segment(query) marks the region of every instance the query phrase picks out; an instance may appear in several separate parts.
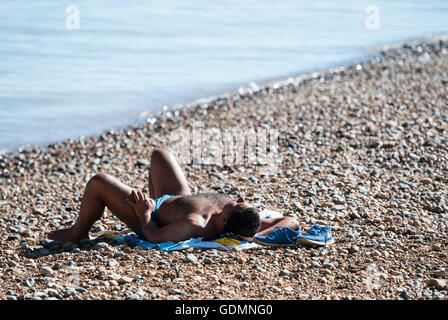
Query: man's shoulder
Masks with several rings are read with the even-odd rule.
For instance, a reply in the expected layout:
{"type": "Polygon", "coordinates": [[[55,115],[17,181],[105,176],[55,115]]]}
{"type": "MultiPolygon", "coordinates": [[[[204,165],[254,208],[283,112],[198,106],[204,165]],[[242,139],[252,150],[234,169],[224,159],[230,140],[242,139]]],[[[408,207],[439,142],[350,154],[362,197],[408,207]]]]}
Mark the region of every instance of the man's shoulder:
{"type": "Polygon", "coordinates": [[[209,221],[211,217],[214,213],[210,212],[192,212],[186,215],[186,219],[192,223],[199,224],[201,225],[205,223],[205,224],[209,221]]]}

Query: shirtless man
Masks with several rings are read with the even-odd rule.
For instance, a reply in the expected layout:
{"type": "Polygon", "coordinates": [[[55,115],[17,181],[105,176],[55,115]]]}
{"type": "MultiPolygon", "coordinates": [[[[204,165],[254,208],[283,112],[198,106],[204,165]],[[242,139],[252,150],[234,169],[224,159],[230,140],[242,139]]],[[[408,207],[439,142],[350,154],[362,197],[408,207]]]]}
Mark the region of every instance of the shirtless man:
{"type": "Polygon", "coordinates": [[[94,223],[101,218],[106,207],[119,219],[137,234],[148,241],[156,243],[168,241],[182,241],[194,237],[202,237],[206,240],[218,238],[221,233],[235,235],[246,240],[251,240],[256,236],[264,236],[270,233],[276,227],[287,227],[293,229],[298,229],[298,223],[296,219],[289,217],[284,217],[268,219],[260,219],[258,211],[241,197],[235,200],[221,193],[212,193],[192,195],[185,176],[177,161],[171,153],[163,149],[156,149],[151,156],[151,166],[149,176],[149,195],[135,190],[113,177],[103,173],[96,174],[87,184],[81,203],[80,212],[77,220],[71,228],[49,232],[48,238],[57,241],[72,241],[77,242],[83,239],[89,238],[88,234],[94,223]]]}

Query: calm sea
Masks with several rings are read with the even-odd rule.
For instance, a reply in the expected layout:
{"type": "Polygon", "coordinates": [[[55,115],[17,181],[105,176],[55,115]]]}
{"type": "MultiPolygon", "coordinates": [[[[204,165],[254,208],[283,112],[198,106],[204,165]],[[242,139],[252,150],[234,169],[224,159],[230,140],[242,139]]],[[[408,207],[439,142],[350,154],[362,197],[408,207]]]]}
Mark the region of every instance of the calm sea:
{"type": "Polygon", "coordinates": [[[0,5],[0,149],[12,149],[22,145],[52,143],[66,138],[90,135],[144,121],[145,112],[159,110],[165,105],[169,106],[191,102],[197,99],[222,94],[253,82],[259,82],[299,74],[361,59],[372,47],[433,34],[448,33],[448,0],[397,1],[383,0],[317,1],[250,0],[240,1],[191,0],[161,1],[84,0],[58,1],[1,0],[0,5]]]}

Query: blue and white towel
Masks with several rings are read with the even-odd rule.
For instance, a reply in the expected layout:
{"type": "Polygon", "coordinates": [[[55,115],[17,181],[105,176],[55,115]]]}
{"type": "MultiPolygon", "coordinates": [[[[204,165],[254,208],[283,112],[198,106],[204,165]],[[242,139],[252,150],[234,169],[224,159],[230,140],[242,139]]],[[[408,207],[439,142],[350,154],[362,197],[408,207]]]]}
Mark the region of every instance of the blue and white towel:
{"type": "MultiPolygon", "coordinates": [[[[169,251],[180,250],[191,248],[198,249],[206,249],[229,250],[237,247],[241,250],[256,248],[261,247],[259,244],[242,240],[236,237],[227,236],[222,234],[220,238],[210,241],[204,241],[202,237],[189,239],[184,241],[177,242],[171,241],[160,243],[155,243],[149,242],[141,238],[134,234],[125,235],[114,237],[113,242],[117,243],[121,243],[128,241],[138,246],[148,248],[158,248],[169,251]]],[[[266,209],[260,212],[260,218],[274,218],[283,216],[281,213],[266,209]]]]}

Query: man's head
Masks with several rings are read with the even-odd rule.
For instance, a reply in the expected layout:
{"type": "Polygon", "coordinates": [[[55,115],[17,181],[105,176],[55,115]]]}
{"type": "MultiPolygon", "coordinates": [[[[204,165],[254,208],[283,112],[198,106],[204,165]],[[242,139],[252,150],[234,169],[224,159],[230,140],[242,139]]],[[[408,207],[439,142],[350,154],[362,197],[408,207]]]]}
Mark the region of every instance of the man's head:
{"type": "Polygon", "coordinates": [[[237,201],[233,201],[227,204],[224,208],[222,213],[225,219],[224,222],[223,232],[246,237],[252,237],[259,231],[261,223],[259,214],[257,210],[253,207],[245,202],[244,198],[240,197],[237,201]]]}

